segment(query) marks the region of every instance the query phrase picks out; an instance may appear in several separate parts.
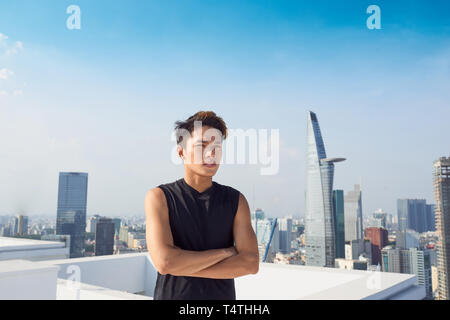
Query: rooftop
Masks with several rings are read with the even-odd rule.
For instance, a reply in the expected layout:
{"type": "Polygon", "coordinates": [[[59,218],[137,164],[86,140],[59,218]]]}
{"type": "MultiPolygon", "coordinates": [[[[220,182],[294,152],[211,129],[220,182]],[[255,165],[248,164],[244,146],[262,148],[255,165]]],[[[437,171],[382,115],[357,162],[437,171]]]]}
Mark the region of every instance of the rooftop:
{"type": "Polygon", "coordinates": [[[65,247],[65,243],[56,241],[47,241],[28,239],[16,238],[0,237],[0,252],[12,251],[23,250],[32,250],[52,248],[61,248],[65,247]]]}
{"type": "MultiPolygon", "coordinates": [[[[34,262],[21,260],[0,261],[0,299],[60,299],[64,300],[77,299],[85,300],[94,299],[152,299],[157,273],[148,253],[129,254],[71,259],[63,259],[34,262]]],[[[334,300],[349,299],[421,299],[425,297],[425,289],[421,286],[416,286],[416,275],[367,271],[351,270],[265,263],[261,263],[258,274],[235,278],[236,296],[238,300],[246,299],[253,300],[267,299],[271,300],[320,299],[334,300]]]]}
{"type": "Polygon", "coordinates": [[[17,238],[0,237],[0,261],[16,259],[21,259],[37,261],[42,260],[60,259],[69,257],[70,248],[68,248],[64,242],[54,241],[47,241],[27,239],[17,238]]]}

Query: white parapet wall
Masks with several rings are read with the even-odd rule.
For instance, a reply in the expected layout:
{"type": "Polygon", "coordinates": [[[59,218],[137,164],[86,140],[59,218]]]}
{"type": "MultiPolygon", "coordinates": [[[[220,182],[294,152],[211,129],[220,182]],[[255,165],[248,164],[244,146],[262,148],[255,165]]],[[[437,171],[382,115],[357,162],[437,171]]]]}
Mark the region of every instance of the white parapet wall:
{"type": "Polygon", "coordinates": [[[18,259],[22,259],[32,261],[39,261],[59,259],[65,259],[69,257],[70,248],[66,247],[65,242],[51,241],[47,241],[27,239],[16,238],[0,237],[0,261],[18,259]]]}
{"type": "MultiPolygon", "coordinates": [[[[57,299],[68,300],[115,299],[119,300],[152,299],[155,286],[157,273],[148,253],[130,254],[55,260],[36,262],[21,260],[0,261],[0,299],[57,299]]],[[[421,286],[416,286],[416,275],[369,271],[351,270],[265,263],[261,263],[258,274],[235,278],[236,296],[238,300],[272,300],[276,299],[289,300],[305,299],[314,300],[352,300],[371,299],[375,300],[390,299],[424,299],[426,290],[421,286]]]]}
{"type": "Polygon", "coordinates": [[[0,261],[0,300],[14,300],[18,299],[25,300],[55,300],[57,296],[57,275],[59,268],[58,266],[43,264],[39,262],[33,262],[26,260],[9,260],[7,261],[0,261]]]}

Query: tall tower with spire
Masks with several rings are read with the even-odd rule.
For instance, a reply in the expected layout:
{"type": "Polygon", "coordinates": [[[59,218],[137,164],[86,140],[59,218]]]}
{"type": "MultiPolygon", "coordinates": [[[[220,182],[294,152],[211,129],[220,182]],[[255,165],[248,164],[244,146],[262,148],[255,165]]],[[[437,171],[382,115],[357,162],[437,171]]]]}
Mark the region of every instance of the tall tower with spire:
{"type": "Polygon", "coordinates": [[[316,114],[310,111],[308,112],[307,133],[306,186],[305,247],[306,245],[306,265],[313,266],[330,267],[334,267],[336,235],[335,234],[335,215],[333,203],[333,193],[334,163],[344,161],[344,158],[327,158],[325,148],[316,114]]]}

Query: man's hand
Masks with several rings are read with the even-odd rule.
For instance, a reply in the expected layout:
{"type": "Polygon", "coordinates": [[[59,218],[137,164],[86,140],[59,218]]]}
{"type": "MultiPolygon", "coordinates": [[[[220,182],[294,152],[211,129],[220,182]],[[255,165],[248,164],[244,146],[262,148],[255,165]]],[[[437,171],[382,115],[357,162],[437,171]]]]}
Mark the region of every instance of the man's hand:
{"type": "Polygon", "coordinates": [[[236,214],[233,228],[235,243],[235,247],[232,247],[236,250],[237,254],[232,256],[204,269],[192,274],[183,274],[187,276],[220,279],[229,279],[251,274],[256,274],[259,270],[259,253],[257,239],[251,224],[250,212],[248,202],[242,194],[240,196],[238,210],[236,214]]]}

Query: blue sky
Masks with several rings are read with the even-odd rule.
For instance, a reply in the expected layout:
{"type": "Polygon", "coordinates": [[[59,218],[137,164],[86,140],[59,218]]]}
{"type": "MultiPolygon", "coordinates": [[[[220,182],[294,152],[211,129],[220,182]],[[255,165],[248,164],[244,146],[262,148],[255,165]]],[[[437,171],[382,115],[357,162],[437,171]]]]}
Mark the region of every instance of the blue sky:
{"type": "Polygon", "coordinates": [[[48,1],[3,0],[0,5],[0,69],[5,75],[0,81],[0,145],[1,181],[7,182],[0,185],[0,213],[56,213],[58,171],[82,171],[90,173],[88,213],[110,215],[142,214],[145,190],[182,176],[184,168],[171,164],[170,153],[173,146],[170,136],[174,121],[186,118],[200,109],[213,109],[225,119],[230,128],[279,129],[281,142],[279,175],[261,177],[258,166],[223,165],[215,180],[236,187],[254,204],[274,216],[304,213],[306,110],[314,110],[318,116],[328,155],[347,157],[347,161],[336,166],[335,187],[349,190],[362,179],[364,213],[369,214],[380,207],[394,214],[397,197],[425,198],[432,203],[432,162],[440,156],[449,155],[448,131],[450,84],[450,3],[446,1],[353,1],[179,1],[48,1]],[[373,3],[381,8],[381,30],[366,29],[367,7],[373,3]],[[66,9],[71,3],[81,7],[81,30],[68,30],[66,9]]]}

